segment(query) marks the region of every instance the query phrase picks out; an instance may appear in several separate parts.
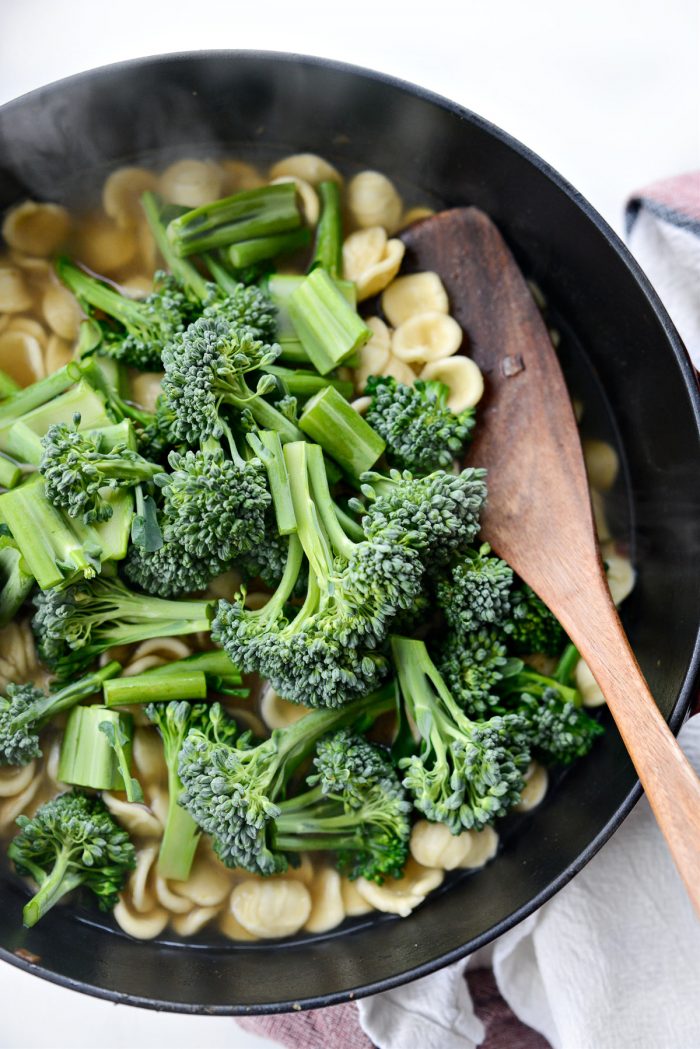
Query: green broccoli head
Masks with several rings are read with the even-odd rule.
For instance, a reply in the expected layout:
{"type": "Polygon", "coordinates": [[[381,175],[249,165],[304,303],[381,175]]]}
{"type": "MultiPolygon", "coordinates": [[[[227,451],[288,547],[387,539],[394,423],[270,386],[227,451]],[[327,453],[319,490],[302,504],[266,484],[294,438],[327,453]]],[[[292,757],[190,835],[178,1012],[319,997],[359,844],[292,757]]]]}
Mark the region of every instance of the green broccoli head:
{"type": "Polygon", "coordinates": [[[483,543],[480,548],[467,551],[463,558],[451,568],[446,579],[440,581],[437,587],[437,600],[450,628],[457,634],[463,635],[479,629],[480,625],[494,625],[502,623],[510,613],[510,595],[513,579],[512,569],[501,559],[490,555],[490,546],[483,543]]]}
{"type": "Polygon", "coordinates": [[[596,739],[604,733],[604,728],[583,709],[565,697],[560,689],[554,685],[543,689],[539,696],[526,692],[521,695],[516,709],[522,720],[522,733],[527,745],[547,764],[569,765],[589,752],[596,739]]]}
{"type": "Polygon", "coordinates": [[[143,301],[133,302],[133,308],[125,307],[126,334],[121,338],[119,332],[109,331],[105,340],[104,348],[111,356],[137,369],[147,371],[161,369],[161,356],[163,348],[177,332],[182,332],[195,318],[199,311],[199,305],[191,300],[183,288],[174,277],[159,270],[154,276],[154,290],[143,301]]]}
{"type": "Polygon", "coordinates": [[[225,457],[222,448],[170,453],[169,460],[172,472],[159,477],[163,496],[163,534],[166,542],[175,541],[191,555],[200,558],[211,558],[224,564],[260,544],[265,533],[265,515],[272,502],[267,488],[265,468],[259,459],[233,461],[225,457]]]}
{"type": "Polygon", "coordinates": [[[76,792],[70,792],[58,796],[40,807],[33,817],[20,816],[17,821],[21,831],[9,846],[8,853],[20,874],[32,877],[39,884],[39,890],[24,908],[24,925],[30,928],[66,894],[82,884],[95,895],[102,910],[112,910],[127,874],[135,865],[135,851],[125,831],[115,822],[101,800],[76,792]]]}
{"type": "Polygon", "coordinates": [[[276,309],[268,295],[259,286],[247,286],[243,283],[239,283],[232,292],[225,293],[214,284],[208,284],[209,294],[204,303],[204,317],[223,318],[234,328],[248,331],[254,338],[268,344],[274,343],[277,328],[276,309]]]}
{"type": "Polygon", "coordinates": [[[179,541],[167,539],[156,551],[146,551],[139,545],[131,544],[123,564],[124,575],[129,582],[145,593],[169,598],[204,590],[212,579],[225,570],[225,564],[214,557],[206,555],[200,557],[186,549],[179,541]]]}
{"type": "Polygon", "coordinates": [[[24,722],[16,723],[19,716],[30,711],[38,701],[44,698],[42,690],[31,684],[9,684],[0,700],[0,765],[23,766],[41,756],[39,737],[35,722],[24,722]]]}
{"type": "Polygon", "coordinates": [[[370,376],[364,392],[373,399],[365,415],[366,420],[386,443],[386,455],[390,465],[400,469],[407,469],[418,475],[427,474],[439,469],[449,469],[454,459],[461,456],[474,428],[475,414],[472,407],[456,414],[446,405],[450,389],[441,382],[416,380],[412,386],[405,385],[390,376],[370,376]]]}
{"type": "Polygon", "coordinates": [[[281,803],[272,834],[273,844],[283,851],[294,852],[304,849],[329,850],[335,852],[340,870],[350,878],[362,877],[381,882],[387,877],[400,877],[408,856],[410,802],[385,751],[347,729],[342,729],[320,740],[307,785],[313,788],[300,796],[281,803]]]}
{"type": "Polygon", "coordinates": [[[509,660],[502,636],[497,631],[483,628],[466,634],[450,633],[441,646],[438,662],[439,670],[455,700],[469,716],[480,716],[499,707],[500,700],[495,690],[501,681],[521,665],[519,660],[509,660]]]}
{"type": "Polygon", "coordinates": [[[41,441],[43,450],[40,471],[44,477],[47,496],[53,504],[64,509],[71,518],[81,517],[85,524],[104,522],[112,516],[113,508],[104,496],[104,492],[133,486],[153,479],[161,468],[156,464],[150,463],[123,443],[116,444],[110,451],[101,450],[99,434],[79,432],[80,414],[75,414],[72,425],[61,423],[51,425],[41,441]]]}
{"type": "MultiPolygon", "coordinates": [[[[211,437],[222,437],[224,426],[220,413],[222,405],[230,404],[241,409],[254,397],[245,382],[245,375],[275,361],[280,349],[258,340],[248,329],[233,327],[223,316],[201,316],[183,332],[176,335],[163,351],[164,377],[162,383],[164,404],[173,414],[175,431],[181,439],[193,444],[211,437]]],[[[258,394],[268,391],[271,377],[264,377],[258,387],[258,394]]]]}
{"type": "Polygon", "coordinates": [[[510,644],[516,653],[524,655],[538,653],[555,656],[560,654],[566,643],[566,635],[557,620],[544,603],[529,586],[523,584],[511,593],[511,613],[503,625],[510,644]]]}
{"type": "Polygon", "coordinates": [[[404,786],[413,797],[414,806],[429,819],[445,823],[455,835],[464,829],[479,829],[506,813],[518,800],[524,784],[523,771],[530,761],[530,753],[521,734],[521,718],[516,714],[498,715],[485,721],[469,719],[458,705],[437,668],[430,658],[422,641],[392,637],[391,646],[403,699],[420,735],[419,752],[399,760],[399,767],[404,770],[404,786]]]}
{"type": "Polygon", "coordinates": [[[479,530],[479,516],[486,497],[485,470],[468,468],[455,475],[441,470],[417,479],[409,472],[391,471],[389,477],[374,473],[363,474],[362,491],[368,501],[367,508],[356,500],[350,502],[351,509],[367,515],[363,518],[363,527],[368,538],[395,530],[405,536],[426,565],[437,566],[447,563],[458,553],[468,548],[479,530]]]}

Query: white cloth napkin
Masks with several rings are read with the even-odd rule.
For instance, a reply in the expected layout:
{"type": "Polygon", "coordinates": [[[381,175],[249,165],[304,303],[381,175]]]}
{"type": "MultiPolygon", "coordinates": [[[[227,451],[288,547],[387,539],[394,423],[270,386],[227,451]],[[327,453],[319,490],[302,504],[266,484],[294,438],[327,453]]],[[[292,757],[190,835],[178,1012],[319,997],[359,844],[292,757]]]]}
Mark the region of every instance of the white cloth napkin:
{"type": "MultiPolygon", "coordinates": [[[[642,799],[617,833],[579,875],[538,912],[499,939],[493,951],[493,967],[500,992],[518,1017],[546,1037],[555,1049],[697,1049],[700,1045],[700,928],[646,800],[642,799]]],[[[416,982],[358,1002],[361,1027],[379,1049],[473,1049],[483,1040],[483,1027],[474,1014],[463,974],[464,961],[416,982]]],[[[700,774],[700,718],[698,714],[685,725],[679,738],[687,755],[700,774]]]]}
{"type": "MultiPolygon", "coordinates": [[[[500,992],[517,1016],[545,1037],[555,1049],[700,1049],[700,927],[647,804],[643,798],[616,834],[582,872],[538,912],[499,939],[493,948],[492,963],[500,992]]],[[[700,173],[659,183],[633,196],[628,207],[628,235],[632,249],[666,303],[696,365],[700,368],[700,173]]],[[[357,1002],[362,1029],[379,1049],[472,1049],[484,1039],[484,1027],[475,1015],[463,975],[464,961],[419,981],[357,1002]]],[[[700,774],[700,718],[698,714],[684,726],[679,741],[700,774]]]]}

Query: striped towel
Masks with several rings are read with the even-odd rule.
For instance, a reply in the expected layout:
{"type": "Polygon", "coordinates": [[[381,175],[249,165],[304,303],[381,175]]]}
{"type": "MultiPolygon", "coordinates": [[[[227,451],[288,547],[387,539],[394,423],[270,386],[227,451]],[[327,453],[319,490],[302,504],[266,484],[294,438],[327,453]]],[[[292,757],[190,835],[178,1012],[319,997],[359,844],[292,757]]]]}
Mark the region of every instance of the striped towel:
{"type": "MultiPolygon", "coordinates": [[[[700,1045],[700,1020],[692,984],[697,988],[700,969],[700,930],[645,799],[641,801],[620,830],[575,880],[544,906],[486,950],[493,969],[473,968],[465,960],[415,982],[361,1001],[303,1013],[238,1019],[241,1027],[293,1049],[480,1049],[691,1049],[700,1045]]],[[[626,208],[628,244],[666,304],[696,366],[700,369],[700,171],[655,183],[631,196],[626,208]]],[[[700,709],[680,734],[684,748],[700,773],[700,709]]],[[[484,964],[484,951],[473,962],[484,964]]]]}

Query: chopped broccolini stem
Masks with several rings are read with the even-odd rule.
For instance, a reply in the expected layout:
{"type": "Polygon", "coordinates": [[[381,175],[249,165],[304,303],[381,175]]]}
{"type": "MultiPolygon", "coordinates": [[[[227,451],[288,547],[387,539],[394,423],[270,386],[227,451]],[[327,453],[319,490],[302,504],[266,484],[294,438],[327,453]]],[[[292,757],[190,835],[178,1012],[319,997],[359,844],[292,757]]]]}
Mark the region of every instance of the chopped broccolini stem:
{"type": "Polygon", "coordinates": [[[315,368],[322,374],[326,374],[341,364],[368,341],[372,334],[361,318],[348,303],[340,290],[325,270],[318,268],[310,273],[289,297],[288,310],[295,330],[315,368]]]}
{"type": "Polygon", "coordinates": [[[297,202],[296,187],[292,181],[244,191],[193,209],[172,220],[167,227],[167,237],[177,255],[184,257],[256,238],[295,230],[303,223],[297,202]]]}

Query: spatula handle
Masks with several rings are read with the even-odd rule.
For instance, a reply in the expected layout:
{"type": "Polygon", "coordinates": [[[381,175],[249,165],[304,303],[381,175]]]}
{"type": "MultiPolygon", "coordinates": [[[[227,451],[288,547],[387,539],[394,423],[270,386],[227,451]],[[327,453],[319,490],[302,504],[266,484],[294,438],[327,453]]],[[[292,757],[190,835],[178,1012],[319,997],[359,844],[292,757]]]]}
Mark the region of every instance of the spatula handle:
{"type": "Polygon", "coordinates": [[[570,637],[581,653],[602,691],[631,758],[696,912],[700,918],[700,781],[668,727],[655,702],[632,651],[606,586],[596,602],[590,587],[586,595],[585,608],[571,610],[571,621],[564,624],[570,637]],[[595,626],[594,639],[590,635],[591,625],[595,626]]]}

